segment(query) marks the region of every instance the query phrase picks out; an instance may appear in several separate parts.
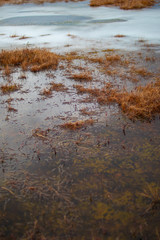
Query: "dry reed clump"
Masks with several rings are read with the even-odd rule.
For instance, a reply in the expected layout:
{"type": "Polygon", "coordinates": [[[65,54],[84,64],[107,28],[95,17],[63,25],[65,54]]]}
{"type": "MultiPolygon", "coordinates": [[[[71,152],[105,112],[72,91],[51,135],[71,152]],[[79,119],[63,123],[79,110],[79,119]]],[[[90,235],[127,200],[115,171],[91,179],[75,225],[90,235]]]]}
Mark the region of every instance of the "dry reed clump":
{"type": "Polygon", "coordinates": [[[0,88],[3,94],[5,94],[16,91],[20,89],[20,86],[16,84],[6,84],[1,86],[0,87],[0,88]]]}
{"type": "Polygon", "coordinates": [[[18,50],[19,49],[13,50],[2,50],[0,53],[0,65],[4,66],[5,68],[6,66],[13,67],[20,67],[24,70],[28,70],[28,69],[34,72],[36,72],[44,70],[51,69],[55,70],[57,68],[58,64],[58,59],[59,59],[58,55],[55,54],[45,49],[41,48],[35,48],[31,49],[25,48],[26,49],[22,49],[18,50]]]}
{"type": "Polygon", "coordinates": [[[94,115],[96,113],[93,111],[91,111],[87,108],[84,108],[80,109],[80,111],[82,115],[86,115],[91,116],[89,115],[94,115]]]}
{"type": "Polygon", "coordinates": [[[151,76],[152,75],[151,72],[150,72],[145,68],[141,67],[143,68],[137,68],[134,66],[133,65],[130,69],[130,72],[133,74],[137,74],[143,77],[151,76]]]}
{"type": "Polygon", "coordinates": [[[42,90],[41,95],[47,96],[51,96],[52,94],[52,93],[51,89],[46,89],[46,88],[42,90]]]}
{"type": "Polygon", "coordinates": [[[56,83],[52,82],[51,81],[50,86],[49,88],[44,88],[40,94],[46,96],[47,97],[51,96],[53,91],[62,91],[62,92],[67,90],[69,88],[65,87],[65,85],[61,83],[56,83]]]}
{"type": "Polygon", "coordinates": [[[155,0],[117,0],[119,1],[115,0],[90,0],[90,6],[97,7],[95,6],[110,5],[118,6],[122,9],[128,10],[131,9],[139,9],[149,7],[155,4],[155,0]]]}
{"type": "Polygon", "coordinates": [[[76,81],[87,81],[87,82],[92,80],[92,76],[90,72],[82,72],[80,73],[76,73],[71,75],[71,78],[75,80],[76,81]]]}
{"type": "Polygon", "coordinates": [[[145,86],[141,86],[137,87],[134,91],[128,92],[126,91],[121,93],[117,95],[117,99],[116,100],[120,105],[122,111],[128,115],[130,119],[146,119],[151,120],[153,116],[160,113],[160,80],[154,83],[150,83],[145,86]]]}
{"type": "Polygon", "coordinates": [[[120,38],[126,37],[126,36],[122,34],[118,34],[113,37],[120,38]]]}
{"type": "Polygon", "coordinates": [[[107,66],[112,65],[116,63],[116,64],[121,61],[121,57],[118,55],[110,55],[106,54],[105,57],[105,63],[107,66]]]}
{"type": "Polygon", "coordinates": [[[72,130],[80,129],[81,128],[88,125],[92,125],[94,122],[94,120],[93,119],[90,119],[86,120],[82,121],[84,120],[82,120],[74,122],[68,122],[60,126],[63,128],[69,129],[72,130]]]}
{"type": "Polygon", "coordinates": [[[67,86],[66,88],[65,85],[61,83],[57,83],[51,82],[50,85],[51,85],[50,90],[53,91],[66,91],[67,90],[67,86]]]}
{"type": "Polygon", "coordinates": [[[112,85],[109,83],[101,89],[96,89],[84,88],[83,86],[77,85],[74,87],[77,89],[78,93],[87,93],[95,97],[96,97],[98,103],[101,104],[118,103],[124,113],[128,115],[129,118],[133,120],[138,119],[151,120],[156,114],[160,114],[160,81],[159,79],[154,83],[149,83],[145,86],[140,86],[134,89],[133,91],[129,92],[126,89],[122,90],[114,89],[112,85]]]}

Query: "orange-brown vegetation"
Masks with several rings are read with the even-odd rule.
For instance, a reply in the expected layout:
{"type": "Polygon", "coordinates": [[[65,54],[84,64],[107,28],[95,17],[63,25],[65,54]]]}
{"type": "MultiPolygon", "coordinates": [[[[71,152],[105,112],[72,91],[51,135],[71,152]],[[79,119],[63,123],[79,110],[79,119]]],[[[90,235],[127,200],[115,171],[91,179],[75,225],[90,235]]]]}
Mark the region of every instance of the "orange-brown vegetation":
{"type": "Polygon", "coordinates": [[[106,62],[106,65],[108,65],[119,62],[120,60],[121,62],[121,57],[118,55],[110,55],[106,54],[105,58],[106,62]]]}
{"type": "Polygon", "coordinates": [[[8,107],[8,112],[17,112],[17,109],[16,109],[12,107],[11,106],[10,104],[8,107]]]}
{"type": "MultiPolygon", "coordinates": [[[[127,9],[125,10],[132,9],[139,9],[149,7],[155,4],[156,1],[154,0],[117,0],[90,0],[90,6],[95,7],[104,5],[105,6],[111,5],[118,6],[123,9],[127,9]]],[[[64,1],[68,2],[70,1],[75,2],[78,0],[0,0],[0,5],[7,4],[18,4],[31,3],[42,4],[46,2],[54,3],[55,2],[60,1],[64,1]]],[[[69,34],[68,35],[69,37],[73,38],[77,37],[75,35],[69,34]]]]}
{"type": "Polygon", "coordinates": [[[82,120],[74,122],[68,122],[64,124],[61,125],[62,128],[66,128],[72,130],[80,129],[81,128],[88,125],[92,125],[94,122],[94,120],[93,119],[90,119],[86,120],[82,121],[84,120],[82,120]]]}
{"type": "Polygon", "coordinates": [[[120,104],[122,111],[128,115],[131,119],[138,119],[138,118],[151,120],[150,119],[155,115],[160,113],[160,80],[153,83],[149,83],[145,86],[140,86],[134,89],[133,91],[129,92],[125,91],[120,93],[116,96],[116,101],[120,104]]]}
{"type": "Polygon", "coordinates": [[[1,85],[0,88],[2,93],[5,94],[16,91],[20,89],[20,86],[16,84],[4,84],[6,85],[1,85]]]}
{"type": "Polygon", "coordinates": [[[19,77],[19,79],[26,79],[27,78],[25,74],[22,73],[19,77]]]}
{"type": "Polygon", "coordinates": [[[4,69],[3,74],[5,76],[10,76],[11,72],[11,70],[7,64],[4,69]]]}
{"type": "Polygon", "coordinates": [[[84,71],[86,72],[76,73],[72,74],[71,77],[72,78],[76,81],[91,81],[92,80],[92,76],[90,72],[88,72],[84,71]]]}
{"type": "Polygon", "coordinates": [[[0,65],[4,66],[5,68],[6,66],[13,67],[20,67],[24,70],[30,70],[34,72],[36,72],[44,70],[51,69],[55,70],[57,68],[58,64],[58,59],[59,59],[58,55],[55,54],[51,52],[46,49],[35,48],[31,49],[25,48],[26,49],[22,49],[18,50],[19,49],[13,50],[2,50],[0,53],[0,65]]]}
{"type": "Polygon", "coordinates": [[[65,85],[61,83],[56,83],[52,82],[51,81],[50,86],[49,88],[44,88],[40,94],[46,96],[47,97],[51,96],[53,91],[62,91],[62,92],[67,90],[67,86],[66,88],[65,85]]]}
{"type": "Polygon", "coordinates": [[[117,0],[119,1],[115,0],[90,0],[90,6],[94,6],[93,7],[105,5],[106,6],[111,5],[118,6],[122,9],[127,9],[125,10],[134,9],[139,9],[149,7],[155,4],[155,1],[153,0],[117,0]]]}
{"type": "Polygon", "coordinates": [[[14,34],[9,37],[13,38],[17,38],[19,36],[15,34],[14,34]]]}
{"type": "Polygon", "coordinates": [[[96,97],[98,103],[101,104],[114,103],[118,103],[124,113],[127,114],[130,119],[145,119],[150,120],[155,115],[160,113],[160,80],[158,80],[154,83],[149,83],[145,86],[140,86],[129,92],[125,89],[121,90],[119,90],[113,87],[110,83],[105,86],[101,89],[93,88],[95,89],[87,88],[82,87],[84,86],[77,85],[75,86],[78,92],[81,93],[88,93],[95,97],[96,97]]]}
{"type": "Polygon", "coordinates": [[[50,96],[52,95],[52,93],[51,89],[46,89],[46,88],[42,90],[41,95],[50,96]]]}
{"type": "Polygon", "coordinates": [[[151,76],[152,75],[151,72],[149,72],[146,68],[140,67],[142,68],[137,68],[134,66],[132,66],[130,70],[132,74],[137,74],[143,77],[151,76]]]}
{"type": "Polygon", "coordinates": [[[20,37],[17,39],[22,40],[30,38],[31,37],[28,37],[24,35],[20,37]]]}
{"type": "Polygon", "coordinates": [[[80,109],[81,114],[84,115],[89,115],[87,116],[91,115],[94,115],[96,113],[93,111],[91,111],[87,108],[84,108],[80,109]]]}
{"type": "Polygon", "coordinates": [[[52,91],[66,91],[67,90],[67,86],[66,88],[65,85],[61,83],[55,83],[53,82],[49,84],[51,85],[50,89],[52,91]]]}
{"type": "Polygon", "coordinates": [[[126,36],[122,34],[118,34],[113,37],[120,38],[126,37],[126,36]]]}

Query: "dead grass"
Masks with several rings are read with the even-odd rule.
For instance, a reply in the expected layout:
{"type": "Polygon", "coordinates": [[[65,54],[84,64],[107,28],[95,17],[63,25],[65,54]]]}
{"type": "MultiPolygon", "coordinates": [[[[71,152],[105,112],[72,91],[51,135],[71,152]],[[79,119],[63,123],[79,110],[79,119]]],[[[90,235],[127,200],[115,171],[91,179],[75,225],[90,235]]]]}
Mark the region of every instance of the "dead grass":
{"type": "Polygon", "coordinates": [[[18,35],[14,34],[9,37],[14,38],[20,37],[18,35]]]}
{"type": "Polygon", "coordinates": [[[121,56],[117,55],[110,55],[106,54],[105,57],[105,62],[106,66],[107,66],[111,65],[116,64],[121,61],[121,56]]]}
{"type": "Polygon", "coordinates": [[[52,95],[52,93],[51,89],[46,89],[46,88],[42,90],[41,95],[47,96],[47,97],[52,95]]]}
{"type": "Polygon", "coordinates": [[[5,94],[16,91],[20,89],[20,86],[16,84],[6,84],[1,86],[0,87],[1,91],[4,95],[5,94]]]}
{"type": "Polygon", "coordinates": [[[75,80],[76,81],[87,81],[87,82],[92,80],[92,76],[90,72],[87,71],[87,72],[76,73],[71,75],[71,78],[75,80]]]}
{"type": "Polygon", "coordinates": [[[80,110],[80,111],[82,115],[86,115],[90,116],[95,114],[95,112],[93,111],[91,111],[87,108],[83,108],[81,109],[80,110]]]}
{"type": "Polygon", "coordinates": [[[118,6],[122,9],[128,10],[131,9],[140,9],[144,8],[149,7],[155,4],[155,1],[153,0],[117,0],[119,1],[115,0],[90,0],[90,6],[94,6],[93,7],[105,5],[107,6],[110,5],[118,6]]]}
{"type": "Polygon", "coordinates": [[[30,38],[31,37],[28,37],[24,35],[20,37],[17,39],[22,40],[30,38]]]}
{"type": "Polygon", "coordinates": [[[3,76],[10,76],[11,72],[11,70],[8,65],[6,65],[3,72],[3,76]]]}
{"type": "Polygon", "coordinates": [[[74,122],[68,122],[60,126],[63,128],[69,129],[72,130],[80,129],[81,128],[88,125],[92,125],[94,122],[94,120],[93,119],[90,119],[86,120],[82,121],[84,120],[82,120],[74,122]]]}
{"type": "Polygon", "coordinates": [[[133,65],[130,69],[131,73],[133,74],[137,74],[143,77],[151,76],[152,75],[151,72],[149,72],[146,68],[142,67],[138,68],[134,66],[133,65]]]}
{"type": "Polygon", "coordinates": [[[118,94],[116,97],[117,97],[116,101],[120,104],[122,111],[128,115],[130,119],[146,119],[151,120],[153,116],[160,113],[160,80],[155,83],[150,83],[145,86],[140,86],[136,88],[133,91],[129,92],[126,91],[118,94]]]}
{"type": "Polygon", "coordinates": [[[48,88],[44,88],[41,92],[40,95],[45,95],[43,96],[50,97],[51,96],[53,91],[59,91],[64,92],[62,91],[67,91],[68,89],[69,88],[65,87],[65,85],[61,83],[57,83],[51,82],[49,87],[48,88]]]}
{"type": "Polygon", "coordinates": [[[26,49],[22,49],[18,50],[19,49],[7,51],[8,50],[2,50],[0,53],[0,65],[4,66],[5,68],[6,66],[13,67],[20,67],[24,70],[29,70],[35,72],[51,69],[55,70],[57,68],[59,60],[59,56],[45,49],[41,48],[35,48],[31,49],[25,48],[26,49]]]}
{"type": "Polygon", "coordinates": [[[120,38],[126,37],[126,36],[122,34],[118,34],[113,37],[120,38]]]}
{"type": "Polygon", "coordinates": [[[75,87],[79,93],[84,94],[82,93],[87,93],[95,97],[96,97],[98,103],[101,104],[118,103],[121,108],[121,109],[129,118],[133,120],[138,119],[142,119],[151,120],[156,114],[160,114],[160,79],[159,79],[154,83],[149,83],[145,86],[140,86],[135,88],[133,91],[129,92],[127,90],[123,89],[124,90],[119,90],[115,88],[109,83],[101,89],[84,88],[84,87],[80,85],[76,85],[75,87]]]}
{"type": "Polygon", "coordinates": [[[8,112],[17,112],[18,110],[14,108],[9,105],[8,108],[8,112]]]}
{"type": "Polygon", "coordinates": [[[66,91],[67,90],[67,86],[66,88],[65,85],[61,83],[55,83],[53,82],[49,84],[51,85],[50,89],[52,91],[66,91]]]}

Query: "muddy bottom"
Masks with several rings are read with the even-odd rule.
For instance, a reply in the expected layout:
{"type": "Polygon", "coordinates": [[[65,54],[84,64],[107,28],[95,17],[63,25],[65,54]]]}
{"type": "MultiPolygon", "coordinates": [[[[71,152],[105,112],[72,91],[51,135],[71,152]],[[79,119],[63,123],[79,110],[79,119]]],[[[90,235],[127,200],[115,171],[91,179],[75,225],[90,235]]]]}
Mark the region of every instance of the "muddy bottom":
{"type": "Polygon", "coordinates": [[[117,104],[100,104],[95,97],[87,93],[79,94],[75,85],[99,88],[109,82],[122,90],[124,86],[129,90],[139,85],[144,85],[148,82],[154,81],[159,73],[159,53],[147,47],[139,52],[129,52],[104,49],[97,52],[89,52],[91,60],[87,59],[88,53],[80,52],[79,57],[75,57],[76,53],[72,53],[60,61],[56,71],[45,71],[38,73],[24,72],[20,69],[16,69],[8,76],[4,74],[4,70],[1,71],[0,81],[2,86],[6,83],[16,83],[19,87],[18,91],[7,93],[1,93],[0,112],[1,117],[0,122],[1,137],[0,142],[0,239],[4,240],[25,239],[44,239],[48,240],[55,239],[138,239],[160,239],[160,177],[159,173],[160,165],[160,124],[158,115],[149,121],[143,120],[132,121],[125,115],[121,111],[117,104]],[[130,58],[130,62],[125,65],[102,66],[100,59],[104,54],[112,54],[118,54],[125,60],[130,58]],[[144,77],[137,70],[137,75],[127,75],[126,69],[132,72],[133,64],[135,70],[137,66],[145,67],[150,73],[144,77]],[[74,75],[81,72],[89,72],[88,76],[93,76],[91,81],[77,79],[74,75]],[[74,123],[78,121],[87,123],[76,129],[67,128],[65,123],[74,123]],[[46,91],[52,83],[63,84],[63,88],[53,90],[50,95],[46,91]]]}

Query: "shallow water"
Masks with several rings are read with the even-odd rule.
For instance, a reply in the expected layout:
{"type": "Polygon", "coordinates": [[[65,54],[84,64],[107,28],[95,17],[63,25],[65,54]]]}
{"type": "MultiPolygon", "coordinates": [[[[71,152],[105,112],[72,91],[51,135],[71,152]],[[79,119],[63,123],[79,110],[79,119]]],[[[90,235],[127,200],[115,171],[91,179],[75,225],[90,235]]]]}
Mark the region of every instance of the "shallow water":
{"type": "MultiPolygon", "coordinates": [[[[99,105],[95,98],[88,99],[88,94],[77,94],[74,84],[81,84],[86,87],[100,87],[109,82],[121,89],[125,87],[130,90],[139,85],[152,81],[158,76],[160,57],[158,51],[160,45],[149,45],[144,46],[144,42],[137,42],[141,37],[158,44],[160,38],[157,29],[159,25],[159,9],[155,8],[136,11],[125,11],[114,8],[89,8],[86,1],[78,3],[62,3],[39,5],[4,6],[0,8],[0,32],[6,35],[0,35],[1,48],[8,48],[30,44],[37,47],[44,46],[52,47],[52,51],[63,52],[79,49],[82,56],[99,57],[109,54],[121,54],[125,60],[129,60],[137,67],[145,67],[152,74],[147,77],[136,76],[137,82],[132,82],[130,78],[121,78],[117,75],[107,75],[106,68],[95,62],[90,62],[81,58],[69,62],[61,61],[55,71],[46,71],[38,73],[24,72],[20,69],[14,69],[10,77],[4,76],[3,69],[0,73],[0,86],[11,81],[20,84],[20,90],[7,94],[0,94],[0,234],[0,239],[7,240],[55,239],[60,240],[95,239],[122,240],[159,239],[160,231],[160,203],[159,199],[160,191],[160,128],[158,115],[151,122],[143,121],[131,121],[121,111],[117,104],[107,105],[99,105]],[[70,121],[87,120],[88,118],[94,120],[93,125],[88,125],[74,131],[62,128],[62,124],[70,121]],[[42,94],[43,89],[49,87],[51,82],[62,83],[68,88],[63,91],[53,91],[51,96],[47,97],[42,94]],[[92,81],[87,83],[77,82],[71,77],[71,73],[75,73],[88,70],[92,76],[92,81]],[[145,48],[139,52],[115,51],[107,48],[115,46],[119,48],[145,48]],[[127,34],[126,38],[118,39],[113,38],[115,34],[127,34]],[[87,108],[91,115],[84,115],[82,110],[87,108]],[[17,39],[24,35],[32,38],[21,40],[17,39]],[[13,34],[19,35],[14,38],[9,37],[13,34]],[[21,74],[25,74],[25,78],[21,80],[21,74]],[[48,21],[53,22],[49,27],[48,21]],[[27,26],[22,26],[24,21],[27,26]],[[9,112],[9,107],[14,108],[9,112]]],[[[117,64],[113,67],[123,75],[125,71],[129,71],[129,66],[118,68],[117,64]]]]}

